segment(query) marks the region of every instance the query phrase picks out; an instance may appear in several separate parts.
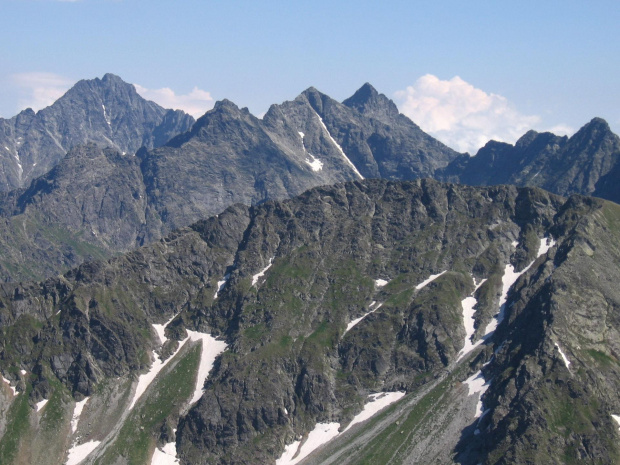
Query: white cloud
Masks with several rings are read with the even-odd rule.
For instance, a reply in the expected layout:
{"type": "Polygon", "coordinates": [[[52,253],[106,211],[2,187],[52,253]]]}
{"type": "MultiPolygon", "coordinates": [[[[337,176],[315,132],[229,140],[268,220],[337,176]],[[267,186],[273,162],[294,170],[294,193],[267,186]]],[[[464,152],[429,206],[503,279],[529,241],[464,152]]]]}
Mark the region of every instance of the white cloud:
{"type": "Polygon", "coordinates": [[[214,100],[209,92],[202,90],[195,86],[190,93],[182,95],[177,95],[171,88],[149,89],[134,83],[137,92],[144,98],[155,102],[165,108],[180,109],[197,118],[201,116],[208,110],[214,107],[214,100]]]}
{"type": "Polygon", "coordinates": [[[571,136],[576,132],[574,128],[565,124],[558,124],[554,126],[550,128],[549,128],[545,130],[554,134],[563,136],[564,135],[571,136]]]}
{"type": "Polygon", "coordinates": [[[10,78],[10,82],[17,88],[18,94],[18,107],[21,109],[29,107],[37,111],[52,104],[66,92],[74,83],[74,81],[62,76],[53,73],[43,72],[29,72],[25,73],[13,74],[10,78]]]}
{"type": "MultiPolygon", "coordinates": [[[[541,117],[534,115],[524,115],[517,111],[505,97],[478,89],[457,76],[449,80],[441,80],[430,73],[419,78],[415,84],[395,93],[401,112],[410,118],[424,130],[449,146],[459,151],[466,151],[473,155],[481,147],[491,139],[513,143],[528,130],[540,123],[541,117]]],[[[570,129],[563,126],[562,129],[570,129]]]]}

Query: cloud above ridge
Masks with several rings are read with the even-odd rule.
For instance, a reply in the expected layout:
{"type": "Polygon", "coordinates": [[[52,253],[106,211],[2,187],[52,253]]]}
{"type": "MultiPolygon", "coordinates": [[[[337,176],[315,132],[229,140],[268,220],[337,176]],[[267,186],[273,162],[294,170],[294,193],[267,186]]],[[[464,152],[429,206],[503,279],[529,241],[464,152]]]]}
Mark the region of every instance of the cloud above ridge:
{"type": "Polygon", "coordinates": [[[413,85],[395,93],[395,98],[401,112],[410,118],[425,131],[456,150],[474,155],[490,139],[513,143],[526,132],[541,123],[541,118],[536,115],[523,115],[503,96],[491,93],[487,93],[456,76],[449,80],[442,80],[430,73],[419,78],[413,85]]]}
{"type": "Polygon", "coordinates": [[[196,118],[201,116],[214,106],[214,100],[210,93],[195,86],[192,91],[186,94],[176,94],[171,88],[149,89],[137,84],[133,84],[137,92],[144,98],[155,102],[165,108],[169,108],[182,110],[196,118]]]}
{"type": "Polygon", "coordinates": [[[74,83],[74,81],[58,74],[46,72],[28,72],[10,75],[10,83],[17,88],[18,98],[18,107],[21,109],[29,107],[37,111],[50,105],[63,95],[74,83]]]}

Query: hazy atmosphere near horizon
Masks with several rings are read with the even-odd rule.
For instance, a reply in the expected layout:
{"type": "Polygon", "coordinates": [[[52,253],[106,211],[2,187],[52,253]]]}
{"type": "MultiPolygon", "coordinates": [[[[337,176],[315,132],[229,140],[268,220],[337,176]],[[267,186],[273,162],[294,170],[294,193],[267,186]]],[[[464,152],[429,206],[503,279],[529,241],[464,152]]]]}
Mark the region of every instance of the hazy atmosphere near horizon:
{"type": "Polygon", "coordinates": [[[299,3],[279,1],[260,2],[97,0],[2,0],[2,65],[0,69],[0,116],[8,119],[29,106],[37,110],[49,105],[78,80],[100,77],[109,71],[134,84],[142,95],[166,107],[180,108],[197,117],[212,107],[217,100],[226,98],[260,116],[273,104],[293,99],[310,85],[341,101],[367,81],[398,104],[399,109],[426,131],[458,150],[473,152],[491,138],[513,142],[529,129],[571,134],[596,115],[607,120],[614,131],[620,130],[620,97],[617,91],[617,77],[620,71],[620,43],[617,32],[620,10],[617,1],[473,2],[352,1],[299,3]]]}

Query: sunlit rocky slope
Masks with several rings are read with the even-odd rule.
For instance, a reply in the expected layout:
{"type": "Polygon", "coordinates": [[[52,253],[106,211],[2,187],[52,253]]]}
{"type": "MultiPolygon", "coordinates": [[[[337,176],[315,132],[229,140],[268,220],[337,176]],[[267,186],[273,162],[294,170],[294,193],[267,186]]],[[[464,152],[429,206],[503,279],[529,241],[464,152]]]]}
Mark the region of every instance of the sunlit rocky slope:
{"type": "Polygon", "coordinates": [[[565,199],[537,189],[509,187],[466,187],[426,180],[410,182],[369,180],[316,188],[290,200],[251,207],[237,205],[127,255],[106,262],[85,264],[65,275],[36,284],[3,284],[0,305],[0,370],[5,380],[1,385],[0,463],[63,463],[82,457],[85,463],[151,463],[164,458],[186,464],[295,463],[302,458],[309,463],[618,463],[620,446],[615,414],[620,416],[618,342],[620,207],[610,202],[578,196],[565,199]],[[376,402],[390,405],[377,413],[376,402]],[[215,357],[202,394],[203,380],[215,357]]]}

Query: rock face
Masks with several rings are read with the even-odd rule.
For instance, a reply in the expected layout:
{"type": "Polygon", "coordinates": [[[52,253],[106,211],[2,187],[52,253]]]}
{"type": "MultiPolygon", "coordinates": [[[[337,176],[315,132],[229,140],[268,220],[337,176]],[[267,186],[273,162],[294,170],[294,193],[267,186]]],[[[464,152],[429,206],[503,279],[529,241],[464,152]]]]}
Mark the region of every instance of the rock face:
{"type": "Polygon", "coordinates": [[[5,191],[28,186],[31,180],[46,173],[58,163],[71,148],[91,141],[103,147],[108,146],[132,156],[141,146],[152,148],[162,145],[174,136],[189,129],[194,121],[192,117],[180,111],[168,110],[139,96],[134,87],[113,74],[105,74],[102,79],[84,80],[80,81],[52,105],[37,112],[27,109],[11,119],[0,119],[0,190],[5,191]]]}
{"type": "MultiPolygon", "coordinates": [[[[65,392],[65,405],[90,395],[95,406],[109,385],[122,386],[150,365],[148,350],[162,344],[150,325],[174,319],[164,329],[168,340],[159,350],[165,359],[189,330],[201,330],[224,339],[229,348],[217,359],[199,402],[169,416],[158,416],[165,406],[161,404],[135,417],[118,417],[119,427],[143,437],[130,450],[144,452],[144,458],[136,461],[117,451],[133,436],[91,436],[102,443],[84,463],[149,463],[154,444],[173,441],[182,464],[274,463],[288,444],[312,431],[317,423],[349,424],[372,392],[404,390],[409,393],[400,404],[368,427],[353,430],[334,442],[336,463],[413,463],[417,461],[444,463],[616,463],[620,457],[617,427],[611,415],[620,414],[618,345],[619,269],[620,209],[610,202],[577,196],[565,199],[534,188],[499,187],[477,188],[420,180],[412,182],[366,180],[313,189],[294,199],[251,207],[236,205],[139,250],[106,262],[85,264],[65,275],[37,284],[5,284],[0,287],[0,371],[20,392],[6,412],[5,424],[21,435],[0,438],[0,461],[13,464],[17,457],[36,456],[36,446],[23,439],[37,435],[36,421],[16,423],[18,409],[65,392]],[[476,300],[472,342],[485,339],[469,356],[458,359],[467,334],[462,301],[472,294],[476,300]],[[486,414],[475,418],[477,395],[468,396],[464,381],[480,370],[488,386],[482,401],[486,414]],[[419,427],[444,402],[451,413],[433,428],[419,427]],[[505,296],[504,318],[493,332],[487,330],[505,296]],[[502,282],[512,269],[524,274],[507,290],[502,282]],[[541,248],[551,236],[556,244],[541,248]],[[364,316],[352,329],[350,322],[364,316]]],[[[64,463],[66,446],[55,456],[49,452],[49,463],[64,463]]],[[[57,431],[67,431],[70,416],[60,416],[57,431]]],[[[320,454],[307,459],[321,463],[320,454]]]]}
{"type": "Polygon", "coordinates": [[[41,279],[88,260],[128,251],[159,238],[173,230],[218,213],[234,203],[259,204],[269,199],[283,199],[300,194],[311,187],[362,178],[379,176],[396,179],[412,179],[428,175],[459,155],[425,134],[398,111],[392,102],[366,84],[352,97],[341,104],[313,89],[307,90],[293,101],[271,107],[262,120],[228,101],[219,102],[188,131],[174,138],[164,146],[151,150],[141,149],[134,158],[94,144],[77,147],[51,171],[36,180],[26,189],[15,190],[0,197],[0,228],[7,252],[0,260],[0,277],[5,280],[41,279]]]}
{"type": "Polygon", "coordinates": [[[475,157],[461,156],[444,169],[440,169],[436,174],[435,178],[473,185],[511,184],[522,186],[536,186],[564,196],[576,194],[599,196],[616,202],[620,201],[618,182],[620,171],[620,138],[611,131],[607,123],[599,118],[595,118],[570,138],[556,136],[550,133],[537,133],[531,130],[513,145],[492,141],[482,148],[475,157]]]}

